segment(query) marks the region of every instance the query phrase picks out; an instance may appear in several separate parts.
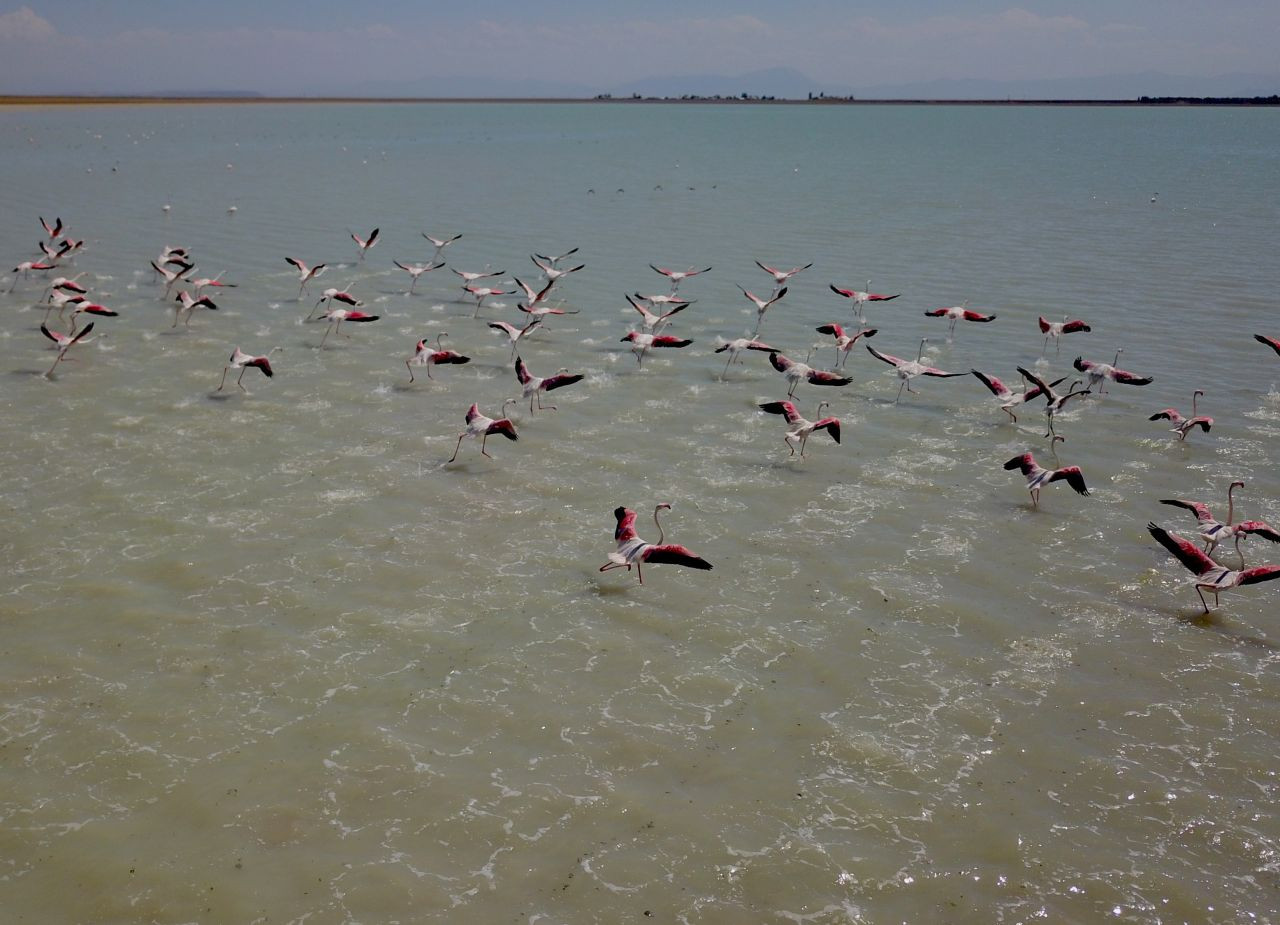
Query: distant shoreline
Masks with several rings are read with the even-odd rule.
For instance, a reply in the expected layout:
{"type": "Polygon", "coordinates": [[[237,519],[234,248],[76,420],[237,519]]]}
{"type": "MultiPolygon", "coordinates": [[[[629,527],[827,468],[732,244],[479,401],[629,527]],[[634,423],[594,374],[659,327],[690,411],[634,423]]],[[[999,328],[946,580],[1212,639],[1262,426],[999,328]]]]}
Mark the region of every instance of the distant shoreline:
{"type": "Polygon", "coordinates": [[[821,106],[1047,106],[1114,107],[1223,106],[1231,107],[1280,106],[1280,96],[1243,98],[1143,97],[1136,99],[973,99],[868,99],[837,97],[821,97],[806,99],[782,99],[766,97],[640,97],[540,98],[499,97],[487,98],[451,97],[356,97],[176,96],[0,95],[0,106],[175,105],[385,104],[567,104],[637,105],[654,104],[821,106]]]}

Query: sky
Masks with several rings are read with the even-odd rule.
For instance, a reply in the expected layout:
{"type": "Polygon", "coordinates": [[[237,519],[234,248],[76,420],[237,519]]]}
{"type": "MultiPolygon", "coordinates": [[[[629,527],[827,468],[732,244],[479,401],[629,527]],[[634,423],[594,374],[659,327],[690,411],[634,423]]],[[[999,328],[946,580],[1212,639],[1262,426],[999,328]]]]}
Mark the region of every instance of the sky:
{"type": "Polygon", "coordinates": [[[1075,2],[976,0],[962,4],[940,0],[696,0],[611,4],[590,0],[478,0],[444,3],[433,0],[166,0],[65,0],[17,5],[0,0],[0,93],[232,91],[309,95],[441,78],[534,87],[561,83],[601,93],[648,77],[705,74],[739,75],[770,68],[792,68],[831,90],[943,80],[1015,80],[1096,77],[1151,72],[1206,78],[1221,74],[1280,74],[1280,3],[1275,0],[1079,0],[1075,2]]]}

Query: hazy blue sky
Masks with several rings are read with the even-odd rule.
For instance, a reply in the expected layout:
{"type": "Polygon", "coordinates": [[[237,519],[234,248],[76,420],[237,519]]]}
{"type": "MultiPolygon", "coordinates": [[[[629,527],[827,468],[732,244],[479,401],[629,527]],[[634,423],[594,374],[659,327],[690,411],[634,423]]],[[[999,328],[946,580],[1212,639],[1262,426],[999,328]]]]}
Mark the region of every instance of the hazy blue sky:
{"type": "Polygon", "coordinates": [[[153,2],[78,0],[12,5],[0,0],[0,92],[244,89],[272,93],[317,92],[377,80],[401,81],[441,75],[574,83],[603,91],[643,77],[711,73],[734,75],[774,66],[796,68],[823,85],[848,88],[939,79],[1084,77],[1152,71],[1195,76],[1279,72],[1280,4],[1277,0],[1084,0],[1061,2],[978,0],[960,4],[931,0],[873,0],[869,2],[726,0],[608,4],[585,0],[479,0],[445,3],[416,0],[172,0],[153,2]]]}

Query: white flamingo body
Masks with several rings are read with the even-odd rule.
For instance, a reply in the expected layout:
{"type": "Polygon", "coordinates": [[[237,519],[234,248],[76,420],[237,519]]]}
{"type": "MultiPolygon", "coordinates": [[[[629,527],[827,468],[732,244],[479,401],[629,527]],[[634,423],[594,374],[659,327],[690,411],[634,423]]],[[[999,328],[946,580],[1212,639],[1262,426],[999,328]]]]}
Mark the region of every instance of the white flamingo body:
{"type": "Polygon", "coordinates": [[[658,511],[671,509],[670,503],[661,503],[655,507],[654,520],[660,530],[658,543],[648,543],[637,536],[634,526],[637,512],[620,506],[614,510],[616,521],[615,533],[616,549],[608,555],[608,561],[598,569],[601,573],[616,568],[636,569],[639,583],[643,585],[642,562],[674,564],[702,570],[709,570],[713,568],[711,564],[682,545],[663,543],[664,535],[658,516],[658,511]]]}

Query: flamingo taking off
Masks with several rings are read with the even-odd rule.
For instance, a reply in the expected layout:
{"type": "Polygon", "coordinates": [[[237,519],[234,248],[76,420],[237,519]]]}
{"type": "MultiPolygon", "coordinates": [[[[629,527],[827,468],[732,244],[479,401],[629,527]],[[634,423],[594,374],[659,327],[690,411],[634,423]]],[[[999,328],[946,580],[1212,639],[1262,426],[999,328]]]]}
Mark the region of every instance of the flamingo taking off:
{"type": "Polygon", "coordinates": [[[73,332],[67,335],[51,329],[42,323],[40,327],[41,332],[58,347],[58,354],[53,364],[44,375],[46,379],[50,378],[54,370],[63,359],[70,347],[84,339],[93,330],[93,323],[88,324],[78,332],[73,332]]]}
{"type": "Polygon", "coordinates": [[[744,295],[757,308],[757,320],[755,328],[755,333],[759,332],[765,314],[770,307],[785,296],[788,291],[788,287],[776,288],[768,299],[758,297],[743,287],[738,286],[744,295]]]}
{"type": "Polygon", "coordinates": [[[853,335],[847,334],[840,324],[834,322],[830,322],[817,327],[816,332],[831,335],[835,338],[837,367],[845,366],[849,353],[854,345],[862,338],[875,336],[879,330],[875,328],[864,329],[853,335]]]}
{"type": "Polygon", "coordinates": [[[359,251],[359,259],[364,260],[367,251],[377,243],[380,229],[376,227],[370,233],[367,238],[362,238],[354,232],[350,232],[350,236],[355,243],[359,251]]]}
{"type": "Polygon", "coordinates": [[[308,283],[323,273],[326,268],[326,264],[321,263],[311,267],[296,258],[290,257],[284,257],[285,261],[295,268],[299,272],[300,286],[298,297],[300,299],[308,283]]]}
{"type": "Polygon", "coordinates": [[[445,266],[443,262],[428,264],[402,264],[397,260],[393,260],[394,265],[409,274],[411,278],[411,285],[407,294],[412,295],[417,282],[422,275],[428,272],[441,268],[445,266]]]}
{"type": "Polygon", "coordinates": [[[1020,366],[1017,371],[1029,382],[1039,390],[1046,400],[1046,406],[1047,430],[1045,436],[1049,437],[1055,434],[1054,423],[1054,417],[1070,399],[1090,394],[1090,389],[1075,390],[1075,386],[1080,385],[1082,380],[1075,380],[1070,384],[1066,393],[1060,394],[1054,391],[1054,384],[1046,382],[1036,374],[1020,366]]]}
{"type": "Polygon", "coordinates": [[[1255,334],[1254,339],[1259,342],[1270,347],[1280,356],[1280,339],[1260,334],[1255,334]]]}
{"type": "Polygon", "coordinates": [[[636,331],[629,331],[620,341],[632,343],[632,352],[636,356],[638,365],[642,365],[643,356],[650,348],[682,348],[690,345],[694,341],[670,335],[654,334],[636,331]]]}
{"type": "Polygon", "coordinates": [[[1233,523],[1234,509],[1233,492],[1238,487],[1243,487],[1245,483],[1237,480],[1231,483],[1228,490],[1228,510],[1226,522],[1221,522],[1213,517],[1208,506],[1200,502],[1177,499],[1160,499],[1160,503],[1182,508],[1195,514],[1198,524],[1198,536],[1205,544],[1204,551],[1206,555],[1211,555],[1218,544],[1230,537],[1234,537],[1236,551],[1244,566],[1244,557],[1239,543],[1246,535],[1258,535],[1273,542],[1280,542],[1280,533],[1264,521],[1243,521],[1237,524],[1233,523]]]}
{"type": "Polygon", "coordinates": [[[314,317],[321,306],[327,303],[332,308],[332,302],[338,302],[353,308],[363,307],[363,302],[349,292],[335,287],[331,287],[324,290],[321,297],[317,302],[305,320],[309,321],[314,317]]]}
{"type": "Polygon", "coordinates": [[[743,350],[749,350],[771,353],[776,353],[777,349],[767,344],[749,337],[741,337],[727,342],[715,348],[714,353],[729,352],[729,357],[721,374],[721,381],[727,372],[730,364],[736,360],[740,362],[739,355],[743,350]]]}
{"type": "Polygon", "coordinates": [[[953,336],[957,322],[961,320],[972,322],[980,322],[984,323],[994,321],[997,316],[993,314],[989,315],[967,309],[967,302],[963,305],[941,308],[925,311],[924,314],[929,317],[944,317],[950,320],[948,332],[948,338],[953,336]]]}
{"type": "Polygon", "coordinates": [[[167,299],[173,286],[183,278],[184,274],[195,269],[194,265],[189,263],[178,263],[172,270],[153,261],[151,265],[156,272],[165,279],[166,283],[164,298],[167,299]]]}
{"type": "MultiPolygon", "coordinates": [[[[347,321],[355,323],[364,323],[378,321],[380,316],[372,315],[356,310],[331,307],[321,316],[321,320],[328,321],[329,325],[319,347],[323,347],[330,333],[339,332],[342,321],[347,321]]],[[[342,335],[349,338],[351,335],[342,335]]]]}
{"type": "MultiPolygon", "coordinates": [[[[768,413],[783,415],[787,425],[787,430],[784,436],[784,440],[791,450],[791,456],[796,455],[796,446],[793,440],[799,440],[799,455],[803,458],[805,454],[805,445],[809,436],[816,431],[826,430],[830,435],[836,444],[840,443],[841,424],[838,418],[830,416],[814,421],[809,421],[800,415],[791,401],[774,401],[760,404],[760,409],[768,413]]],[[[817,412],[820,416],[823,408],[829,406],[828,401],[819,402],[817,412]]]]}
{"type": "Polygon", "coordinates": [[[511,356],[514,358],[520,340],[529,335],[536,327],[542,323],[542,317],[533,317],[522,327],[517,327],[505,321],[494,321],[488,322],[488,328],[502,332],[510,341],[512,349],[511,356]]]}
{"type": "Polygon", "coordinates": [[[547,262],[545,257],[541,262],[536,255],[530,257],[532,262],[540,269],[547,280],[553,283],[573,273],[581,270],[585,268],[585,264],[581,264],[570,268],[564,269],[557,268],[552,262],[547,262]]]}
{"type": "MultiPolygon", "coordinates": [[[[1016,424],[1017,418],[1012,409],[1044,394],[1042,386],[1034,385],[1031,389],[1018,392],[1013,391],[998,378],[974,369],[970,372],[981,381],[1001,403],[1000,408],[1011,417],[1012,421],[1016,424]]],[[[1050,387],[1055,387],[1067,378],[1063,377],[1049,383],[1050,387]]]]}
{"type": "Polygon", "coordinates": [[[1033,504],[1033,508],[1037,508],[1040,491],[1045,485],[1062,479],[1079,494],[1086,496],[1090,494],[1079,466],[1071,466],[1054,469],[1045,469],[1036,462],[1031,452],[1026,452],[1007,461],[1002,467],[1006,470],[1019,469],[1026,478],[1028,488],[1033,504]]]}
{"type": "Polygon", "coordinates": [[[539,260],[554,267],[558,265],[560,261],[569,257],[578,252],[579,247],[575,247],[557,256],[553,257],[538,254],[532,255],[539,260]]]}
{"type": "Polygon", "coordinates": [[[829,288],[838,295],[850,299],[855,316],[860,319],[864,319],[864,306],[866,302],[887,301],[898,298],[900,294],[887,295],[870,292],[871,282],[869,278],[867,282],[867,290],[846,289],[838,287],[833,284],[829,284],[829,288]]]}
{"type": "Polygon", "coordinates": [[[205,296],[197,298],[193,296],[185,290],[181,290],[174,296],[174,301],[180,303],[175,309],[175,317],[172,327],[176,328],[183,312],[186,311],[186,326],[189,327],[190,321],[196,308],[205,308],[211,310],[217,310],[217,306],[212,300],[205,296]]]}
{"type": "MultiPolygon", "coordinates": [[[[555,375],[548,377],[538,377],[531,375],[522,359],[518,354],[515,359],[515,374],[522,387],[522,398],[530,399],[530,412],[534,414],[534,403],[536,398],[538,410],[542,410],[541,394],[579,382],[584,378],[584,374],[569,374],[568,368],[561,368],[555,375]]],[[[557,410],[556,406],[545,406],[551,410],[557,410]]]]}
{"type": "Polygon", "coordinates": [[[755,260],[756,265],[773,277],[775,294],[786,283],[793,277],[800,272],[811,267],[812,263],[786,270],[777,269],[764,264],[760,260],[755,260]]]}
{"type": "Polygon", "coordinates": [[[446,331],[437,334],[434,348],[426,337],[417,342],[414,356],[406,360],[405,364],[410,373],[410,383],[414,382],[413,366],[426,366],[428,378],[433,378],[431,374],[431,367],[438,364],[449,364],[460,365],[470,362],[470,358],[450,349],[442,347],[442,338],[448,336],[446,331]]]}
{"type": "Polygon", "coordinates": [[[623,294],[627,301],[642,317],[643,330],[649,333],[657,333],[667,324],[672,316],[682,311],[688,306],[687,302],[676,303],[674,307],[665,313],[659,314],[654,312],[644,305],[634,299],[629,295],[623,294]]]}
{"type": "Polygon", "coordinates": [[[1047,349],[1047,344],[1051,338],[1055,341],[1057,351],[1060,352],[1061,343],[1059,338],[1066,334],[1091,331],[1091,326],[1082,320],[1069,320],[1069,316],[1064,316],[1063,322],[1050,322],[1042,316],[1038,316],[1038,325],[1041,332],[1046,335],[1042,351],[1042,357],[1047,349]]]}
{"type": "Polygon", "coordinates": [[[493,287],[481,286],[476,286],[468,284],[462,287],[464,291],[473,296],[476,300],[476,307],[473,317],[478,318],[480,309],[485,299],[491,296],[515,295],[516,291],[508,291],[493,287]]]}
{"type": "Polygon", "coordinates": [[[1280,565],[1265,565],[1249,569],[1235,570],[1220,565],[1185,538],[1167,531],[1152,522],[1148,524],[1148,530],[1154,539],[1158,542],[1195,575],[1194,586],[1201,600],[1206,614],[1210,612],[1203,592],[1207,590],[1215,596],[1215,607],[1220,604],[1219,595],[1222,591],[1241,586],[1280,578],[1280,565]]]}
{"type": "Polygon", "coordinates": [[[268,378],[272,377],[274,373],[268,357],[273,353],[284,349],[278,346],[272,348],[267,354],[257,356],[245,353],[236,346],[224,369],[221,381],[217,391],[223,391],[228,370],[239,369],[240,373],[235,384],[243,391],[247,391],[242,384],[243,376],[249,367],[257,368],[268,378]]]}
{"type": "Polygon", "coordinates": [[[925,345],[929,338],[922,338],[919,346],[917,358],[913,360],[907,360],[878,351],[869,344],[865,345],[868,351],[878,359],[895,367],[897,375],[902,381],[894,403],[899,401],[904,388],[909,392],[915,392],[910,386],[911,379],[921,376],[944,378],[969,375],[963,372],[948,372],[924,364],[921,359],[925,345]]]}
{"type": "MultiPolygon", "coordinates": [[[[507,418],[494,419],[486,416],[479,411],[477,403],[473,403],[468,410],[465,417],[467,428],[458,438],[454,453],[447,463],[452,463],[457,457],[462,440],[467,437],[479,437],[481,441],[481,454],[489,458],[493,458],[487,451],[485,447],[488,435],[499,434],[514,442],[519,439],[514,424],[507,418]]],[[[515,399],[507,399],[503,404],[501,413],[505,413],[505,406],[510,403],[515,403],[515,399]]]]}
{"type": "MultiPolygon", "coordinates": [[[[1099,363],[1084,360],[1080,355],[1073,362],[1074,368],[1088,375],[1090,388],[1101,385],[1105,379],[1118,383],[1139,386],[1147,385],[1153,381],[1153,377],[1144,377],[1115,366],[1123,349],[1118,347],[1115,358],[1111,364],[1099,363]]],[[[1105,393],[1105,386],[1098,393],[1105,393]]]]}
{"type": "Polygon", "coordinates": [[[1203,390],[1195,389],[1193,394],[1192,417],[1185,417],[1175,408],[1166,408],[1151,415],[1148,419],[1152,421],[1161,420],[1168,420],[1174,424],[1170,431],[1177,434],[1179,441],[1185,441],[1188,433],[1196,427],[1200,427],[1206,434],[1210,431],[1213,424],[1213,418],[1208,416],[1198,416],[1197,399],[1204,394],[1203,390]]]}
{"type": "Polygon", "coordinates": [[[671,288],[671,293],[675,293],[681,283],[684,279],[710,271],[713,267],[707,267],[700,270],[691,267],[688,270],[678,271],[650,264],[650,267],[657,272],[665,276],[670,280],[671,288]]]}
{"type": "Polygon", "coordinates": [[[800,381],[806,381],[813,385],[838,387],[850,384],[852,379],[833,372],[816,369],[807,364],[792,360],[780,352],[774,351],[769,354],[770,363],[775,369],[783,374],[789,384],[788,398],[792,397],[800,381]]]}
{"type": "Polygon", "coordinates": [[[641,563],[673,564],[708,571],[714,567],[682,545],[672,544],[663,544],[664,534],[658,516],[658,511],[671,509],[670,503],[660,503],[655,507],[654,519],[659,531],[659,543],[651,544],[639,539],[635,530],[636,511],[620,506],[613,511],[616,519],[615,538],[618,548],[608,556],[609,561],[598,569],[602,572],[624,567],[629,571],[635,566],[639,583],[643,584],[641,563]]]}
{"type": "Polygon", "coordinates": [[[433,260],[439,260],[442,250],[446,247],[462,237],[462,234],[458,234],[445,238],[436,238],[422,231],[422,236],[432,244],[435,249],[433,256],[433,260]]]}
{"type": "Polygon", "coordinates": [[[203,277],[189,280],[193,288],[193,293],[197,296],[201,295],[201,290],[207,287],[222,288],[235,288],[239,284],[222,282],[221,279],[222,273],[214,277],[203,277]]]}

